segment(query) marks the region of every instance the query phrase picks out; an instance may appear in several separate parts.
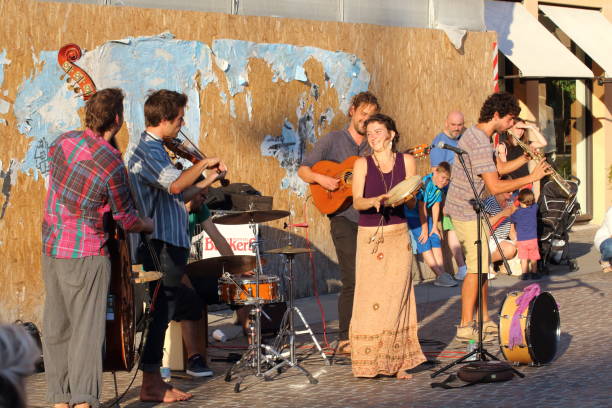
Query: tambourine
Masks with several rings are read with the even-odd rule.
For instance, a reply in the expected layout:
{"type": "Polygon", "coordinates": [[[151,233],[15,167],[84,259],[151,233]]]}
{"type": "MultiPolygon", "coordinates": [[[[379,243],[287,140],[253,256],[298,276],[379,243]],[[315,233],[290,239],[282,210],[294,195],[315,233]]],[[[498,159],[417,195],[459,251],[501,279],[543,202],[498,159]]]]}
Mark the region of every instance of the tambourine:
{"type": "Polygon", "coordinates": [[[416,195],[417,192],[421,189],[423,185],[421,177],[417,175],[414,175],[402,181],[396,185],[388,192],[389,198],[385,200],[384,205],[396,207],[394,206],[401,204],[407,197],[416,195]]]}

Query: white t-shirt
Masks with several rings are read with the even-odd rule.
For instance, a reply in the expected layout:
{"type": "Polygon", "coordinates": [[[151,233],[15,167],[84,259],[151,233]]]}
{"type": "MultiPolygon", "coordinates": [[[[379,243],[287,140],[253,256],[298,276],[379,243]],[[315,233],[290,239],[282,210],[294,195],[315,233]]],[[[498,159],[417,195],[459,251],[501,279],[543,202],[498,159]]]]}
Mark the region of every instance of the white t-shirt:
{"type": "Polygon", "coordinates": [[[594,239],[594,243],[598,251],[603,242],[608,238],[612,238],[612,205],[607,211],[603,222],[601,226],[596,233],[594,239]]]}

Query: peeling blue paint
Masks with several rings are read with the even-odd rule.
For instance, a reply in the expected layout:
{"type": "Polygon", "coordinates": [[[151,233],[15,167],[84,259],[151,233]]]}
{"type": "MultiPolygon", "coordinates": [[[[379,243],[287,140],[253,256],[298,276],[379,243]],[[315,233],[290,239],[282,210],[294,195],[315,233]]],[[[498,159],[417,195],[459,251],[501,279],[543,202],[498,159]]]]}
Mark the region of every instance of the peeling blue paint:
{"type": "Polygon", "coordinates": [[[248,90],[245,94],[245,102],[247,110],[248,117],[249,121],[252,121],[253,110],[252,103],[252,93],[249,91],[248,90]]]}
{"type": "MultiPolygon", "coordinates": [[[[319,118],[314,118],[314,104],[307,104],[308,95],[317,102],[323,85],[327,89],[334,86],[338,95],[338,106],[347,112],[352,96],[368,88],[370,76],[362,60],[351,54],[285,44],[263,44],[227,39],[214,40],[212,48],[202,42],[179,40],[168,32],[156,36],[128,38],[105,43],[88,52],[76,63],[90,75],[98,88],[119,87],[125,91],[124,114],[131,143],[136,141],[144,127],[143,103],[149,90],[165,88],[187,93],[189,101],[185,116],[187,133],[198,136],[200,125],[200,91],[210,84],[219,82],[213,67],[213,62],[223,73],[219,75],[226,78],[229,94],[217,85],[221,103],[229,103],[230,117],[237,118],[235,95],[243,92],[249,121],[253,120],[253,97],[249,86],[248,63],[250,58],[260,58],[268,63],[273,73],[273,82],[301,81],[309,88],[302,96],[296,109],[298,119],[295,125],[286,119],[280,136],[267,135],[260,147],[263,156],[274,156],[287,172],[280,186],[303,196],[307,187],[297,176],[297,170],[307,143],[315,143],[319,134],[330,124],[335,113],[332,107],[317,107],[317,110],[328,108],[319,118]],[[310,84],[304,65],[311,57],[322,64],[325,76],[324,84],[310,84]]],[[[63,132],[82,127],[78,112],[84,105],[82,99],[73,93],[60,78],[63,73],[57,63],[57,51],[43,51],[33,57],[36,69],[19,87],[14,107],[18,131],[29,138],[30,145],[20,169],[35,176],[47,173],[46,154],[49,144],[63,132]]],[[[0,85],[4,73],[0,68],[0,85]]],[[[5,54],[0,52],[0,64],[5,54]]]]}
{"type": "MultiPolygon", "coordinates": [[[[7,50],[3,49],[0,53],[0,89],[4,82],[4,77],[5,75],[4,70],[5,66],[12,62],[7,57],[7,50]]],[[[4,115],[8,113],[10,109],[11,105],[9,102],[1,98],[0,99],[0,114],[4,115]]],[[[3,89],[2,93],[4,96],[8,96],[8,91],[3,89]]],[[[5,119],[0,119],[0,124],[5,124],[7,123],[5,119]]]]}
{"type": "Polygon", "coordinates": [[[308,186],[297,176],[297,171],[302,161],[306,142],[313,143],[316,141],[314,121],[314,104],[306,104],[307,98],[306,94],[303,94],[296,110],[298,121],[297,128],[287,119],[285,119],[281,135],[276,137],[275,136],[267,135],[261,145],[261,154],[264,156],[271,156],[277,159],[282,167],[287,171],[281,182],[281,188],[289,190],[300,196],[304,196],[308,186]]]}
{"type": "Polygon", "coordinates": [[[12,61],[7,58],[7,51],[8,50],[4,49],[0,53],[0,88],[3,84],[4,80],[4,66],[10,64],[11,62],[12,61]]]}
{"type": "Polygon", "coordinates": [[[330,86],[335,87],[339,96],[339,104],[341,109],[346,112],[349,107],[352,96],[368,88],[370,76],[362,60],[351,54],[338,51],[334,52],[314,47],[302,47],[286,44],[274,44],[258,43],[227,39],[218,39],[213,42],[213,53],[220,59],[228,63],[227,70],[224,69],[231,97],[243,91],[248,84],[248,62],[250,58],[262,58],[269,64],[273,72],[273,82],[280,80],[287,82],[294,80],[306,82],[308,78],[304,69],[304,65],[308,59],[313,58],[321,63],[330,86]]]}
{"type": "Polygon", "coordinates": [[[232,99],[230,101],[230,116],[235,119],[237,117],[236,114],[236,110],[235,101],[236,100],[232,99]]]}
{"type": "MultiPolygon", "coordinates": [[[[143,104],[149,90],[165,88],[186,93],[189,99],[185,115],[186,128],[191,134],[198,135],[200,126],[200,109],[199,90],[216,80],[212,67],[212,53],[210,47],[201,42],[177,40],[168,32],[157,36],[132,38],[108,42],[87,53],[76,63],[90,75],[98,88],[119,87],[125,91],[124,114],[131,142],[137,139],[144,128],[143,104]]],[[[23,172],[33,171],[36,177],[36,168],[42,173],[41,164],[35,157],[41,145],[39,141],[44,140],[47,145],[63,132],[82,127],[77,111],[85,104],[81,98],[76,97],[59,78],[63,73],[57,63],[57,51],[43,51],[35,58],[45,65],[21,85],[15,103],[15,112],[18,128],[21,133],[33,139],[22,165],[23,172]]]]}

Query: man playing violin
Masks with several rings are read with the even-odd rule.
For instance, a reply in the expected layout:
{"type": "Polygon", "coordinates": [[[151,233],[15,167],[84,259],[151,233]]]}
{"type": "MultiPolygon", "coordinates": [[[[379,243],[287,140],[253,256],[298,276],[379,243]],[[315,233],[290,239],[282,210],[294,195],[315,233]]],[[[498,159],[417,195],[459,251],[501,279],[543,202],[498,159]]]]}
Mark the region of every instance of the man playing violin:
{"type": "MultiPolygon", "coordinates": [[[[340,180],[313,171],[312,166],[322,160],[328,160],[340,163],[351,156],[365,156],[373,153],[366,140],[365,121],[372,115],[378,112],[380,108],[376,97],[371,92],[363,92],[354,96],[348,114],[351,120],[345,129],[331,132],[319,140],[311,151],[307,153],[298,170],[298,176],[307,183],[316,183],[330,191],[338,190],[340,180]]],[[[356,242],[359,213],[350,206],[343,210],[329,215],[331,233],[340,268],[342,287],[338,302],[339,325],[338,352],[350,352],[348,337],[348,332],[352,314],[355,283],[355,268],[356,242]]]]}
{"type": "MultiPolygon", "coordinates": [[[[144,212],[153,218],[156,229],[150,236],[146,245],[141,245],[139,236],[131,235],[132,250],[138,249],[135,257],[142,263],[145,270],[161,270],[164,274],[156,296],[152,301],[152,317],[141,361],[143,379],[140,397],[141,401],[175,402],[189,399],[192,395],[179,390],[164,382],[160,374],[165,334],[170,320],[182,321],[183,329],[195,331],[197,322],[201,317],[202,309],[201,302],[193,290],[181,282],[188,259],[190,243],[186,203],[200,195],[218,176],[218,171],[226,171],[225,165],[217,158],[206,158],[181,171],[175,167],[164,147],[164,142],[175,139],[183,126],[187,95],[169,90],[158,90],[148,96],[144,108],[146,130],[142,133],[138,143],[130,146],[125,158],[136,196],[144,212]],[[209,169],[205,180],[198,181],[203,172],[209,169]]],[[[155,293],[156,282],[151,282],[150,287],[151,294],[155,293]]]]}
{"type": "Polygon", "coordinates": [[[114,147],[114,137],[123,125],[123,92],[118,89],[103,89],[94,94],[85,104],[85,130],[68,132],[58,137],[49,148],[49,184],[44,211],[42,231],[43,248],[42,267],[46,293],[43,324],[44,330],[43,343],[46,375],[49,401],[57,408],[98,406],[102,387],[102,353],[105,336],[106,310],[111,270],[111,262],[106,244],[108,221],[111,216],[124,229],[131,232],[153,232],[153,222],[149,217],[138,217],[130,191],[127,173],[120,154],[114,147]]]}

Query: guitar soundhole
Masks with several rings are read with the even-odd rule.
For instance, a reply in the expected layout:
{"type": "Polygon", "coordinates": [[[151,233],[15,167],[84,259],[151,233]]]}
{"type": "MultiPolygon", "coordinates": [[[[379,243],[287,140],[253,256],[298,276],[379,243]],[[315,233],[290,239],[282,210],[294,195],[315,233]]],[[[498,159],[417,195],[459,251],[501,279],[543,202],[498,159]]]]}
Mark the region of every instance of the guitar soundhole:
{"type": "Polygon", "coordinates": [[[344,172],[343,180],[345,184],[349,184],[351,182],[352,176],[352,172],[346,172],[345,174],[344,172]]]}

